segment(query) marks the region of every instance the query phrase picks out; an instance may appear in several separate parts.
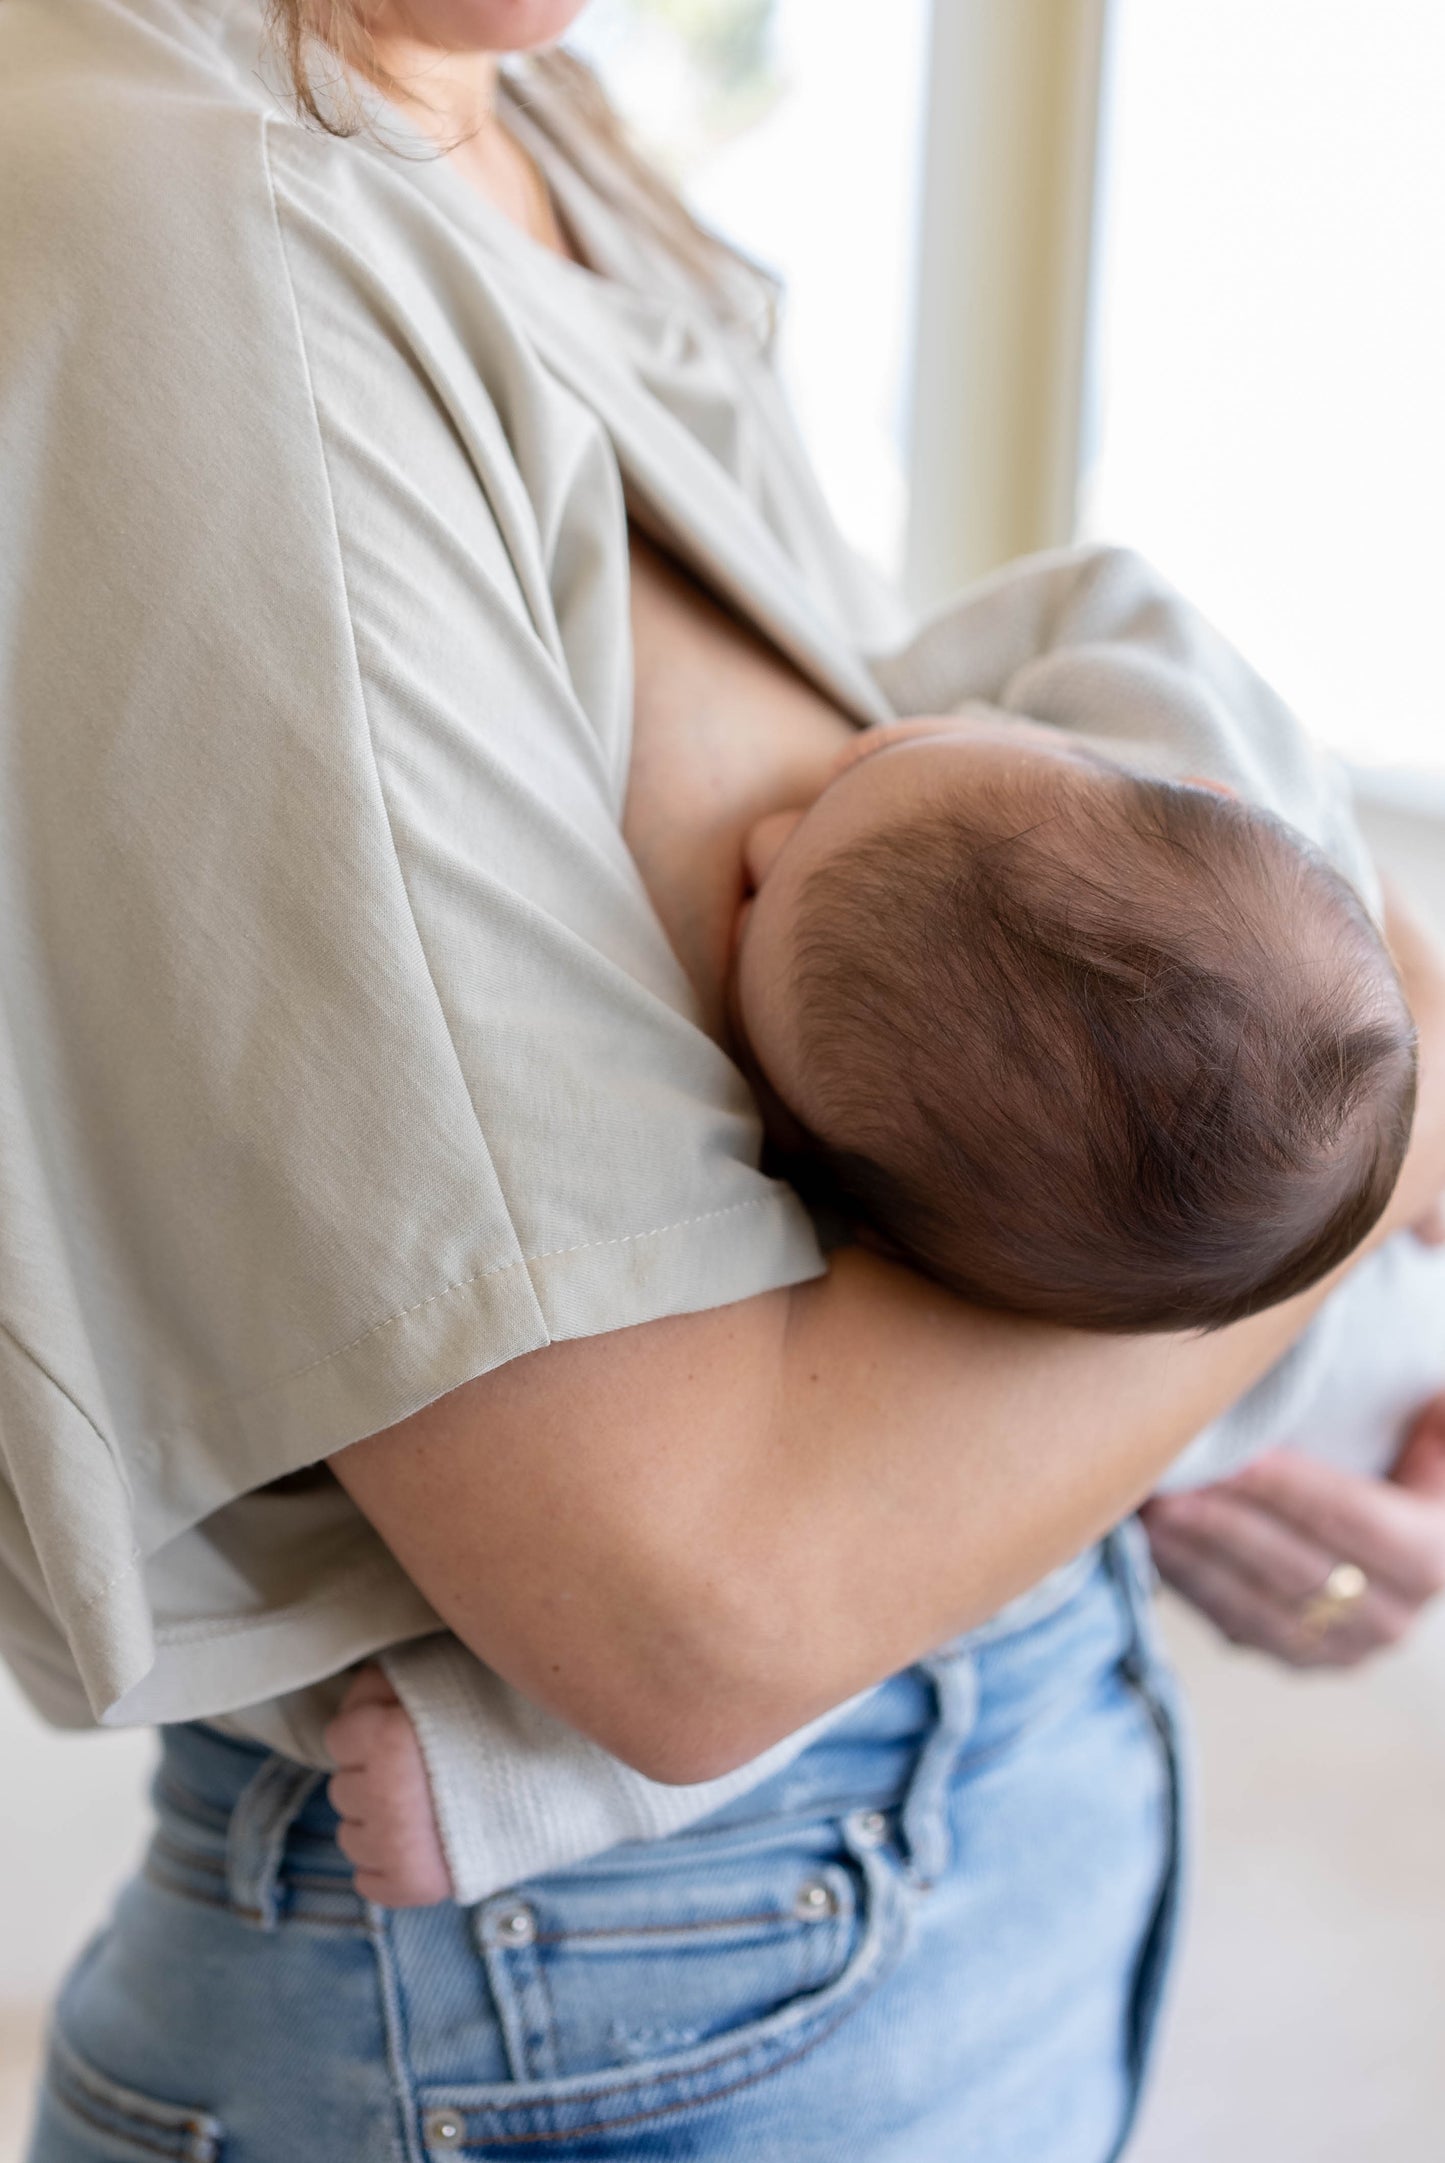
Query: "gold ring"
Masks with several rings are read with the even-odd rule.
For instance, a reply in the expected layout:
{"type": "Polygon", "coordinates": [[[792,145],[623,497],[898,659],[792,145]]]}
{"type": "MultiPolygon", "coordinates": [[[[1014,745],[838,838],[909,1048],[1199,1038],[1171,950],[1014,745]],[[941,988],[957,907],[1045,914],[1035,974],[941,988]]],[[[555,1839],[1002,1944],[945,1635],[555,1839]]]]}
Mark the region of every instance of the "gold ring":
{"type": "Polygon", "coordinates": [[[1299,1619],[1299,1632],[1306,1642],[1317,1643],[1332,1627],[1363,1600],[1369,1589],[1369,1580],[1364,1570],[1354,1562],[1340,1561],[1332,1567],[1322,1585],[1303,1605],[1299,1619]]]}

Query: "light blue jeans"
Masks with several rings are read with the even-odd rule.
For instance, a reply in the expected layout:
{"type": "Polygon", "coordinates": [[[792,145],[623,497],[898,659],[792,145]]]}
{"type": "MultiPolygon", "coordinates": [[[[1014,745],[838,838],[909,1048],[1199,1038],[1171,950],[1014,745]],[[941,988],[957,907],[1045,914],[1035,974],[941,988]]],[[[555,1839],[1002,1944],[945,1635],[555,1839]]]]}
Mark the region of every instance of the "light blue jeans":
{"type": "Polygon", "coordinates": [[[198,1726],[167,1729],[155,1794],[159,1824],[144,1867],[65,1984],[29,2163],[432,2163],[432,2158],[741,2159],[781,2163],[1102,2163],[1121,2151],[1137,2102],[1178,1902],[1180,1784],[1171,1688],[1155,1645],[1138,1533],[1130,1528],[1083,1561],[1025,1626],[979,1631],[896,1677],[782,1775],[685,1834],[525,1884],[478,1905],[385,1914],[352,1893],[319,1775],[198,1726]]]}

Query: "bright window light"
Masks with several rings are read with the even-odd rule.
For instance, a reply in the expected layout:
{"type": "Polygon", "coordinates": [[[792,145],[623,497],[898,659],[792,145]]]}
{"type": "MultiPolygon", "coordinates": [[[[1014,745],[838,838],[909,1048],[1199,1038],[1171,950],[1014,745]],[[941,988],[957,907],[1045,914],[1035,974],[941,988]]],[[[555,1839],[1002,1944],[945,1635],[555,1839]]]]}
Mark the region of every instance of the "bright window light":
{"type": "Polygon", "coordinates": [[[856,546],[889,575],[900,567],[906,508],[903,432],[929,0],[890,0],[885,29],[862,0],[596,0],[578,37],[641,137],[680,173],[700,215],[782,275],[787,292],[780,355],[785,380],[835,514],[856,546]]]}
{"type": "Polygon", "coordinates": [[[1085,493],[1085,530],[1125,540],[1149,553],[1267,673],[1308,724],[1361,763],[1445,767],[1445,680],[1438,651],[1445,577],[1445,16],[1439,0],[1372,0],[1371,6],[1280,0],[1116,0],[1098,327],[1099,430],[1085,493]]]}

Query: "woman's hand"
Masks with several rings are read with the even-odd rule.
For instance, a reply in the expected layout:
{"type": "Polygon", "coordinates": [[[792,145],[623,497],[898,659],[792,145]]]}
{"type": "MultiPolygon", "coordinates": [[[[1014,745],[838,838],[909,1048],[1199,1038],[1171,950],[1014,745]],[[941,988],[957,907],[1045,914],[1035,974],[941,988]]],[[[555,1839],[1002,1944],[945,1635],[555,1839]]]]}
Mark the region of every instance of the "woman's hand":
{"type": "Polygon", "coordinates": [[[1157,1498],[1143,1514],[1158,1566],[1165,1580],[1203,1611],[1232,1642],[1256,1648],[1296,1667],[1349,1667],[1406,1637],[1425,1606],[1445,1588],[1445,1397],[1444,1393],[1423,1406],[1389,1479],[1362,1478],[1287,1449],[1272,1453],[1229,1480],[1191,1493],[1157,1498]],[[1368,1579],[1365,1594],[1322,1631],[1308,1610],[1339,1562],[1356,1564],[1368,1579]]]}
{"type": "MultiPolygon", "coordinates": [[[[1422,1608],[1445,1587],[1445,1400],[1445,1393],[1422,1407],[1389,1480],[1356,1476],[1289,1450],[1274,1452],[1227,1481],[1191,1493],[1155,1499],[1143,1513],[1162,1577],[1209,1616],[1228,1638],[1300,1667],[1350,1666],[1407,1636],[1422,1608]],[[1364,1594],[1322,1628],[1319,1598],[1332,1571],[1342,1562],[1355,1564],[1368,1580],[1364,1594]]],[[[1396,893],[1387,895],[1386,935],[1420,1031],[1420,1092],[1410,1153],[1390,1207],[1369,1244],[1412,1227],[1416,1236],[1433,1244],[1445,1231],[1445,964],[1434,936],[1422,927],[1396,893]]]]}

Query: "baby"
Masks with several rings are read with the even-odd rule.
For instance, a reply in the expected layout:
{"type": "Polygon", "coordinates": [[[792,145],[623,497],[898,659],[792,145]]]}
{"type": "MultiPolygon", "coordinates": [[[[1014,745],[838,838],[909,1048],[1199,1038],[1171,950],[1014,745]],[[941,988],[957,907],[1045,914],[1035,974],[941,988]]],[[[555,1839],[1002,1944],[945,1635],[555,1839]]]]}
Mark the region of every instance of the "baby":
{"type": "Polygon", "coordinates": [[[763,821],[746,844],[753,890],[739,938],[731,1008],[745,1058],[795,1149],[794,1178],[807,1188],[818,1172],[887,1247],[969,1300],[1086,1330],[1132,1332],[1223,1326],[1304,1289],[1345,1258],[1383,1211],[1401,1166],[1414,1102],[1413,1028],[1387,953],[1359,898],[1323,857],[1276,819],[1204,784],[1162,782],[1133,772],[1056,730],[978,710],[869,732],[812,808],[763,821]]]}
{"type": "MultiPolygon", "coordinates": [[[[840,1203],[873,1239],[971,1300],[1078,1328],[1132,1332],[1221,1326],[1308,1287],[1348,1254],[1384,1210],[1408,1142],[1414,1090],[1414,1032],[1390,961],[1362,896],[1369,864],[1293,724],[1222,643],[1135,559],[1097,550],[1027,564],[965,602],[891,665],[893,703],[955,710],[861,734],[813,803],[764,819],[749,835],[727,1003],[738,1052],[798,1183],[840,1203]]],[[[393,1906],[481,1896],[508,1881],[468,1846],[468,1767],[484,1766],[488,1727],[540,1753],[560,1781],[570,1749],[607,1761],[442,1637],[403,1649],[361,1675],[326,1738],[339,1767],[331,1789],[362,1891],[393,1906]]],[[[1199,1477],[1277,1437],[1318,1374],[1294,1357],[1201,1450],[1199,1477]]],[[[761,1776],[757,1767],[676,1796],[673,1818],[639,1817],[653,1830],[701,1816],[761,1776]]]]}

